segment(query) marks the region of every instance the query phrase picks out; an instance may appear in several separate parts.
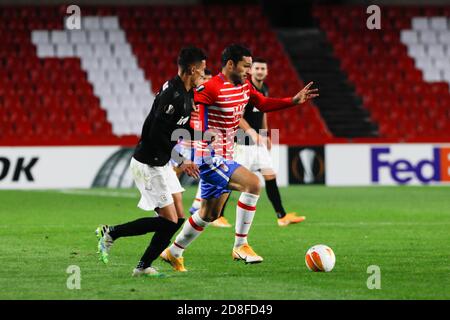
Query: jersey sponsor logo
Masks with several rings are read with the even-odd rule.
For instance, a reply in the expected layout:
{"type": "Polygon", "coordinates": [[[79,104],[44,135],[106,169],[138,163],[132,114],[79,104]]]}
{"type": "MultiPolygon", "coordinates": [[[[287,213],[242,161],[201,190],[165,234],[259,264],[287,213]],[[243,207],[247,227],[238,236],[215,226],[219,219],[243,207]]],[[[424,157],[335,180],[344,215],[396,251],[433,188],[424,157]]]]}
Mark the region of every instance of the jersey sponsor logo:
{"type": "Polygon", "coordinates": [[[182,116],[177,123],[177,125],[185,125],[189,119],[191,117],[189,116],[184,117],[182,116]]]}
{"type": "Polygon", "coordinates": [[[173,105],[171,104],[169,104],[166,108],[165,113],[170,115],[174,113],[175,109],[173,105]]]}

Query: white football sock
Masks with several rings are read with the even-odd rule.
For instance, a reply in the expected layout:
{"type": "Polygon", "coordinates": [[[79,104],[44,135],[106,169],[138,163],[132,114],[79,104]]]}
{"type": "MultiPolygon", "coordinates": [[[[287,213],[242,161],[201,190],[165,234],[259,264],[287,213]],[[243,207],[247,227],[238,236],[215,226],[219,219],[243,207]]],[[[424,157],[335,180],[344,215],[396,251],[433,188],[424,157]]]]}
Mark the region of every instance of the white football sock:
{"type": "Polygon", "coordinates": [[[192,204],[192,208],[196,209],[196,210],[200,209],[201,203],[201,182],[199,182],[197,192],[194,200],[192,204]]]}
{"type": "Polygon", "coordinates": [[[256,209],[256,204],[260,196],[253,194],[242,192],[238,202],[236,213],[235,242],[233,247],[237,247],[247,243],[247,235],[250,229],[256,209]]]}
{"type": "Polygon", "coordinates": [[[179,233],[174,242],[169,249],[172,255],[177,258],[182,256],[184,249],[190,244],[201,234],[204,229],[209,223],[200,218],[198,211],[188,219],[184,224],[181,232],[179,233]]]}

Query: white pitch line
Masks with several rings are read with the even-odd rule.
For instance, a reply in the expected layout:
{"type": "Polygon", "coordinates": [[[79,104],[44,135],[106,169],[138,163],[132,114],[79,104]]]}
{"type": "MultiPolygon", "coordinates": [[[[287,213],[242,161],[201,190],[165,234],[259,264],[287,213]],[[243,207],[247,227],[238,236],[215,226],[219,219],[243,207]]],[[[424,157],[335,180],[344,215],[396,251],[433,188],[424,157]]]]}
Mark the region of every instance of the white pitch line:
{"type": "Polygon", "coordinates": [[[130,198],[139,198],[139,194],[137,193],[126,193],[114,191],[95,191],[94,189],[82,190],[61,189],[58,189],[54,190],[24,190],[22,191],[33,192],[56,193],[60,193],[64,194],[84,196],[94,196],[107,197],[130,198]]]}
{"type": "Polygon", "coordinates": [[[138,194],[136,193],[124,193],[112,191],[113,192],[105,191],[93,191],[73,190],[67,190],[61,189],[63,190],[57,190],[57,192],[65,194],[75,195],[86,196],[97,196],[108,197],[129,198],[138,198],[138,194]]]}

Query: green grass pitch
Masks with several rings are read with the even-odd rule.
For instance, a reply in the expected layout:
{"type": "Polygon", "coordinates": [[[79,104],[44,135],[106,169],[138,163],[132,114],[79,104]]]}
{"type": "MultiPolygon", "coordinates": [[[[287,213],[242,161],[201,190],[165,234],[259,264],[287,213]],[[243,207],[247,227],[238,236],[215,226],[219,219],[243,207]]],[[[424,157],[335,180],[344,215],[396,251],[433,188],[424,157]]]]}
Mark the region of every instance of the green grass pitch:
{"type": "MultiPolygon", "coordinates": [[[[185,263],[190,272],[181,274],[173,272],[168,265],[159,260],[154,264],[169,276],[163,279],[131,278],[131,272],[153,234],[118,240],[112,249],[109,265],[104,265],[97,260],[94,230],[101,223],[118,224],[147,215],[136,207],[138,196],[137,190],[132,190],[0,191],[0,299],[278,299],[450,299],[450,189],[446,187],[387,187],[357,188],[291,187],[281,189],[285,207],[290,211],[296,210],[308,218],[303,223],[283,228],[277,227],[275,216],[263,190],[248,241],[265,260],[262,264],[249,265],[231,260],[231,250],[234,239],[234,229],[218,229],[210,226],[185,252],[185,263]],[[332,273],[314,273],[307,270],[303,256],[311,245],[328,244],[335,251],[337,262],[332,273]],[[381,269],[381,290],[367,288],[367,267],[375,264],[381,269]],[[81,289],[69,290],[66,284],[69,275],[66,271],[69,265],[78,265],[81,271],[81,289]]],[[[234,223],[236,197],[235,193],[225,214],[234,223]]],[[[189,187],[184,198],[186,212],[189,207],[195,190],[189,187]]]]}

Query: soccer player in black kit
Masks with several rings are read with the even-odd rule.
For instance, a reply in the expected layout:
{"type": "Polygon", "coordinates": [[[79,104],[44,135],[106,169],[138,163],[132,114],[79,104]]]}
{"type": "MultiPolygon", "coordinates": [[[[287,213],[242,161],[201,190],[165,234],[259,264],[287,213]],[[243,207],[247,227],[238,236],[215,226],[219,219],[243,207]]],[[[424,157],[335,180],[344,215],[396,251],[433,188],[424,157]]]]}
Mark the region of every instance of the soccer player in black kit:
{"type": "Polygon", "coordinates": [[[169,162],[171,158],[178,162],[178,167],[191,177],[199,178],[199,168],[192,162],[173,151],[178,139],[172,136],[177,129],[187,129],[193,135],[189,120],[194,107],[193,88],[198,86],[203,77],[206,64],[206,56],[202,50],[194,47],[189,47],[181,50],[178,58],[178,75],[164,84],[156,96],[151,110],[144,123],[140,140],[131,159],[130,167],[136,185],[140,191],[141,197],[138,207],[147,211],[156,211],[157,216],[143,218],[116,226],[101,225],[97,229],[99,259],[107,264],[110,249],[114,241],[122,237],[142,235],[154,231],[154,236],[133,272],[133,276],[147,276],[158,277],[163,275],[150,265],[170,243],[172,237],[184,222],[184,215],[182,201],[182,188],[169,162]]]}

